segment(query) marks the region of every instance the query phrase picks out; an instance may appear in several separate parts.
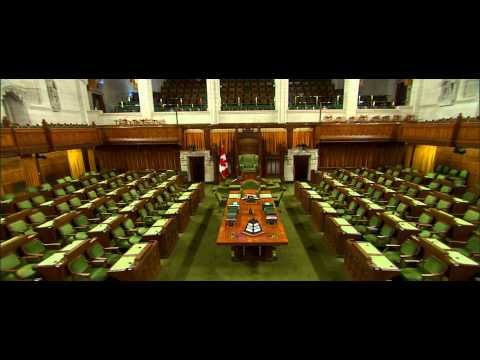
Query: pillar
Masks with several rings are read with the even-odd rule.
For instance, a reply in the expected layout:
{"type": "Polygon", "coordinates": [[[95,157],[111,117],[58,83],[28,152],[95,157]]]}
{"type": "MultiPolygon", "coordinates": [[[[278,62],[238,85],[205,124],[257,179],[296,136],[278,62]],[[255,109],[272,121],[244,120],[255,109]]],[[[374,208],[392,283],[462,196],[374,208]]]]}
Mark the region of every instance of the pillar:
{"type": "Polygon", "coordinates": [[[142,118],[147,119],[153,119],[154,111],[153,89],[152,84],[152,79],[138,79],[138,92],[139,96],[140,110],[142,118]]]}
{"type": "Polygon", "coordinates": [[[221,109],[221,102],[220,83],[220,79],[206,79],[207,85],[207,95],[208,111],[210,115],[211,123],[215,124],[219,122],[219,116],[221,109]]]}
{"type": "Polygon", "coordinates": [[[67,154],[70,171],[72,177],[74,178],[78,178],[84,174],[85,172],[85,168],[83,158],[82,150],[80,149],[74,149],[72,150],[67,150],[67,154]]]}
{"type": "Polygon", "coordinates": [[[358,106],[358,101],[359,91],[360,79],[345,79],[344,88],[344,100],[343,109],[345,113],[345,116],[347,119],[351,117],[356,115],[357,110],[358,106]]]}
{"type": "Polygon", "coordinates": [[[412,114],[416,114],[419,107],[421,96],[421,94],[423,90],[423,86],[424,80],[422,79],[413,79],[411,91],[410,96],[410,100],[408,105],[412,108],[412,114]]]}
{"type": "Polygon", "coordinates": [[[287,121],[288,102],[289,98],[289,79],[275,79],[275,109],[277,113],[277,122],[282,123],[286,123],[287,121]]]}
{"type": "Polygon", "coordinates": [[[34,156],[28,155],[23,157],[22,155],[21,160],[24,172],[26,185],[29,186],[37,186],[41,184],[41,179],[40,172],[37,160],[34,156]]]}

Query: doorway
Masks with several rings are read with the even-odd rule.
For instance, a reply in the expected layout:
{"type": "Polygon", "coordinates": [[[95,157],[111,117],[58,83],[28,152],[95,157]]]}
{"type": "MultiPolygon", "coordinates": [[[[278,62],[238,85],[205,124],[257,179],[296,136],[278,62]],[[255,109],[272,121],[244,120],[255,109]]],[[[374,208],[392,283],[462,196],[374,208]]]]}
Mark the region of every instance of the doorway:
{"type": "Polygon", "coordinates": [[[309,161],[310,156],[308,155],[295,155],[294,158],[294,180],[297,181],[308,181],[308,177],[309,161]]]}
{"type": "Polygon", "coordinates": [[[193,182],[204,182],[205,180],[205,176],[204,157],[202,156],[190,156],[189,159],[190,180],[193,182]]]}

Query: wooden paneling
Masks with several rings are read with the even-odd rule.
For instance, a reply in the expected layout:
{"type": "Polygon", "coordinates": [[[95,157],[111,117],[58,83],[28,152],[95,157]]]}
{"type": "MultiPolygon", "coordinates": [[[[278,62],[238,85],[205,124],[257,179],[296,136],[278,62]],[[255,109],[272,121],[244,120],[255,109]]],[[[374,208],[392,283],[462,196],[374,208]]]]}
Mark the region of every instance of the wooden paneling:
{"type": "Polygon", "coordinates": [[[0,131],[0,155],[3,157],[13,156],[18,155],[18,150],[15,141],[14,132],[13,134],[13,129],[9,128],[1,128],[0,131]]]}
{"type": "Polygon", "coordinates": [[[103,141],[104,145],[127,144],[181,144],[182,140],[179,136],[180,132],[178,127],[174,126],[166,126],[164,127],[105,127],[99,128],[102,133],[103,141]]]}
{"type": "Polygon", "coordinates": [[[456,141],[456,145],[460,147],[480,147],[480,122],[462,122],[459,129],[458,134],[456,141]]]}
{"type": "Polygon", "coordinates": [[[435,166],[440,164],[449,166],[450,168],[454,168],[459,170],[466,169],[470,172],[468,180],[468,185],[472,187],[473,185],[480,182],[480,149],[472,148],[467,148],[465,154],[460,154],[454,153],[454,148],[450,147],[438,147],[437,150],[435,160],[435,166]]]}
{"type": "Polygon", "coordinates": [[[165,169],[171,169],[180,170],[180,157],[179,152],[180,148],[178,146],[164,145],[144,145],[142,146],[100,146],[95,149],[96,159],[98,160],[97,165],[100,170],[105,169],[135,170],[154,169],[160,170],[165,169]]]}
{"type": "Polygon", "coordinates": [[[1,158],[0,161],[1,169],[0,174],[1,188],[3,194],[10,193],[14,192],[15,188],[15,184],[25,182],[25,176],[23,168],[20,157],[10,157],[8,158],[1,158]]]}
{"type": "Polygon", "coordinates": [[[15,135],[17,145],[21,154],[27,154],[49,152],[49,146],[46,134],[43,128],[17,128],[13,130],[15,135]]]}
{"type": "Polygon", "coordinates": [[[398,135],[398,140],[410,143],[434,145],[444,146],[448,146],[452,144],[454,132],[455,124],[454,122],[437,123],[432,124],[426,123],[412,123],[404,123],[400,125],[398,135]]]}
{"type": "Polygon", "coordinates": [[[346,141],[351,142],[392,141],[396,139],[397,124],[393,123],[387,123],[383,124],[379,123],[368,123],[364,124],[360,123],[349,123],[347,124],[323,124],[316,126],[315,135],[316,143],[329,142],[344,142],[346,141]]]}
{"type": "Polygon", "coordinates": [[[46,154],[46,159],[39,159],[40,171],[45,181],[50,182],[54,182],[56,179],[61,178],[67,175],[70,175],[70,170],[68,160],[67,151],[57,151],[46,154]]]}
{"type": "Polygon", "coordinates": [[[405,148],[403,144],[393,143],[351,143],[347,144],[335,143],[319,145],[319,168],[346,167],[364,167],[375,168],[380,165],[391,164],[402,164],[405,153],[405,148]]]}
{"type": "Polygon", "coordinates": [[[98,133],[98,129],[94,127],[92,128],[51,128],[50,131],[51,136],[52,146],[54,150],[60,150],[77,148],[82,147],[89,147],[101,144],[101,139],[98,133]]]}

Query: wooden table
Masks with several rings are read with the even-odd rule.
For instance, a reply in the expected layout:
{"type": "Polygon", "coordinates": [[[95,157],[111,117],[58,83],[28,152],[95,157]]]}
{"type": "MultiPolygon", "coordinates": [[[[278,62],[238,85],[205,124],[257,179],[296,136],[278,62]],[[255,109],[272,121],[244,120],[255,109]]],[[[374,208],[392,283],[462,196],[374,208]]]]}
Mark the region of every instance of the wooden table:
{"type": "Polygon", "coordinates": [[[108,270],[108,274],[116,280],[125,281],[150,281],[155,280],[159,273],[161,266],[159,248],[158,242],[148,242],[134,245],[108,270]]]}
{"type": "Polygon", "coordinates": [[[324,237],[326,240],[327,244],[334,254],[341,257],[344,255],[346,243],[347,239],[358,240],[362,239],[362,234],[357,231],[348,221],[343,218],[339,217],[333,217],[327,216],[325,219],[325,233],[324,237]]]}
{"type": "MultiPolygon", "coordinates": [[[[232,247],[234,260],[243,260],[249,258],[264,260],[272,260],[275,258],[274,253],[274,246],[287,245],[288,241],[283,224],[277,211],[278,220],[276,224],[271,225],[266,222],[266,218],[262,208],[264,202],[274,203],[270,191],[262,191],[260,194],[261,198],[254,203],[250,203],[237,197],[241,196],[239,191],[230,191],[227,206],[224,211],[224,218],[218,232],[217,241],[217,245],[227,245],[232,247]],[[232,226],[227,225],[227,217],[228,205],[234,202],[240,202],[240,208],[236,223],[232,226]],[[257,235],[250,235],[244,232],[244,230],[248,222],[253,217],[258,221],[263,231],[257,235]],[[249,215],[250,208],[253,212],[253,216],[249,215]]],[[[255,190],[245,190],[244,195],[255,195],[255,190]]]]}

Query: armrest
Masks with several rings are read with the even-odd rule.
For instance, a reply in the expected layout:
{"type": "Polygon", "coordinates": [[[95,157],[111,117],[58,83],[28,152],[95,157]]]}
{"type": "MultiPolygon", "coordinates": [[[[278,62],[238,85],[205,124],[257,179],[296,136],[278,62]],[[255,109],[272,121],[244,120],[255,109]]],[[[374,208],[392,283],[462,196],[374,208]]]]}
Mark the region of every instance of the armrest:
{"type": "Polygon", "coordinates": [[[27,255],[21,256],[21,260],[22,259],[26,261],[33,260],[37,260],[43,258],[43,255],[41,254],[30,254],[32,255],[27,255]]]}
{"type": "Polygon", "coordinates": [[[127,229],[126,232],[128,233],[135,234],[137,231],[137,229],[127,229]]]}
{"type": "Polygon", "coordinates": [[[79,200],[83,203],[87,203],[91,201],[90,200],[79,200]]]}
{"type": "Polygon", "coordinates": [[[433,226],[434,225],[430,224],[416,223],[418,224],[414,224],[418,227],[422,227],[429,228],[433,226]]]}
{"type": "Polygon", "coordinates": [[[47,249],[49,248],[54,249],[58,249],[63,245],[60,243],[43,243],[43,244],[47,249]]]}
{"type": "Polygon", "coordinates": [[[356,223],[368,223],[368,220],[360,219],[355,220],[356,223]]]}
{"type": "Polygon", "coordinates": [[[90,274],[88,273],[73,273],[74,276],[85,277],[90,277],[90,274]]]}
{"type": "Polygon", "coordinates": [[[375,233],[379,231],[379,228],[375,227],[367,227],[368,230],[372,232],[376,232],[375,233]]]}
{"type": "Polygon", "coordinates": [[[406,218],[410,220],[411,218],[411,220],[418,219],[420,218],[416,216],[414,216],[406,215],[406,218]]]}
{"type": "Polygon", "coordinates": [[[380,239],[392,238],[392,236],[382,235],[378,235],[376,236],[379,240],[380,239]]]}
{"type": "Polygon", "coordinates": [[[90,264],[94,265],[92,266],[98,265],[102,266],[107,264],[107,258],[97,258],[93,260],[90,260],[90,264]]]}
{"type": "Polygon", "coordinates": [[[385,244],[386,248],[399,248],[402,246],[398,244],[386,244],[386,246],[385,244]]]}
{"type": "Polygon", "coordinates": [[[435,273],[433,274],[421,274],[422,278],[422,279],[427,278],[441,278],[442,276],[442,274],[440,273],[435,273]]]}
{"type": "Polygon", "coordinates": [[[91,222],[101,221],[101,219],[99,218],[89,218],[91,219],[87,219],[91,222]]]}
{"type": "Polygon", "coordinates": [[[415,259],[407,259],[403,261],[407,264],[417,264],[421,262],[421,260],[415,259]]]}
{"type": "Polygon", "coordinates": [[[114,238],[122,240],[128,240],[129,238],[130,237],[118,236],[114,238]]]}
{"type": "Polygon", "coordinates": [[[111,246],[113,247],[105,247],[104,250],[109,251],[116,251],[120,250],[120,248],[118,247],[111,246]]]}
{"type": "Polygon", "coordinates": [[[87,225],[83,225],[79,226],[74,226],[75,229],[87,229],[90,227],[87,225]]]}
{"type": "Polygon", "coordinates": [[[464,246],[468,243],[467,242],[452,240],[451,240],[447,242],[450,244],[448,245],[452,244],[453,245],[464,246]]]}
{"type": "Polygon", "coordinates": [[[145,225],[146,223],[142,221],[136,221],[135,224],[140,225],[145,225]]]}

